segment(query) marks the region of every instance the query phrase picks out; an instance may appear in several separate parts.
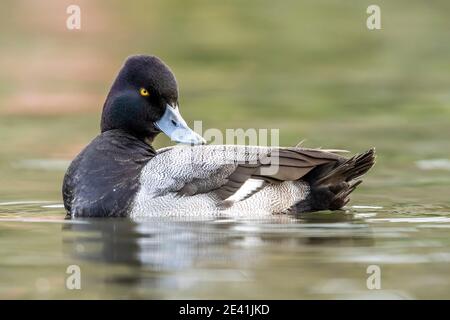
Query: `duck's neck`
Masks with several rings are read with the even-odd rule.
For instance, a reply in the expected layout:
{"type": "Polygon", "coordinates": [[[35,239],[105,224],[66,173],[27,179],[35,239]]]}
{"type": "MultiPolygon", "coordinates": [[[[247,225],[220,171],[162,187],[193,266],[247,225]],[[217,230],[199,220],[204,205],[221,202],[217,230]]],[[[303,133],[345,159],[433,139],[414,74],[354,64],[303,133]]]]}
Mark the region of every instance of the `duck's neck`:
{"type": "MultiPolygon", "coordinates": [[[[141,150],[145,152],[147,156],[153,157],[157,153],[152,145],[154,139],[156,135],[151,137],[139,137],[133,134],[121,129],[114,129],[102,132],[101,136],[107,139],[112,139],[118,143],[122,145],[122,148],[130,148],[134,150],[141,150]]],[[[130,158],[134,155],[130,154],[130,158]]]]}

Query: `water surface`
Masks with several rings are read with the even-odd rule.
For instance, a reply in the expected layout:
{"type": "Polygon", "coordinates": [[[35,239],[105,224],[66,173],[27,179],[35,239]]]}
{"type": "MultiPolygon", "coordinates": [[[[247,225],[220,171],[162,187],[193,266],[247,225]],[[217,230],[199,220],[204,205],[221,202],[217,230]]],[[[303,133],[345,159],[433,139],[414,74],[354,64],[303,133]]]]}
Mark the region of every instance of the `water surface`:
{"type": "Polygon", "coordinates": [[[64,213],[59,202],[4,202],[0,204],[0,269],[0,297],[5,298],[186,298],[190,299],[279,298],[371,298],[375,299],[448,298],[450,287],[450,244],[448,238],[450,230],[450,208],[442,206],[392,206],[388,207],[359,205],[344,211],[311,213],[300,216],[275,216],[264,219],[184,219],[152,218],[135,221],[128,219],[86,219],[64,220],[64,213]],[[81,290],[66,289],[66,268],[71,265],[78,265],[81,271],[81,290]],[[381,290],[369,290],[367,286],[367,267],[377,265],[381,271],[381,290]]]}

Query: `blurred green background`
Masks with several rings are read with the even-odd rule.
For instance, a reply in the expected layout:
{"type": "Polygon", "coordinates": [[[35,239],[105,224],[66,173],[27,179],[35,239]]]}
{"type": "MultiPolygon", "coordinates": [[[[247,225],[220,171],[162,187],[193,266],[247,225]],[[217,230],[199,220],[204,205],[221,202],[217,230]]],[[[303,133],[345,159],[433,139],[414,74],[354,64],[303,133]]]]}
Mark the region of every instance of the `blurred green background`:
{"type": "MultiPolygon", "coordinates": [[[[241,0],[219,1],[162,0],[158,1],[80,0],[2,0],[0,4],[0,265],[0,298],[132,298],[294,298],[391,297],[446,298],[450,291],[448,287],[450,187],[450,1],[320,0],[296,1],[241,0]],[[354,194],[347,212],[321,212],[296,218],[280,216],[272,225],[245,222],[167,224],[151,221],[148,225],[118,220],[87,224],[65,221],[60,190],[65,169],[73,157],[98,134],[101,111],[106,94],[126,56],[138,53],[158,55],[174,70],[179,83],[182,114],[190,124],[203,119],[203,128],[279,128],[281,145],[294,145],[304,138],[307,147],[342,148],[358,153],[375,145],[378,151],[377,163],[354,194]],[[73,263],[83,266],[83,291],[71,292],[64,286],[66,266],[73,263]],[[383,267],[383,290],[366,290],[366,267],[373,262],[383,267]],[[81,7],[81,30],[71,31],[66,28],[66,8],[73,3],[81,7]],[[372,4],[380,5],[382,30],[367,30],[367,7],[372,4]]],[[[160,134],[155,147],[167,146],[171,142],[160,134]]]]}
{"type": "MultiPolygon", "coordinates": [[[[130,54],[141,53],[157,55],[170,65],[179,80],[181,110],[188,121],[203,120],[203,128],[280,128],[280,144],[293,145],[305,138],[307,147],[345,148],[355,153],[376,145],[379,156],[377,165],[368,177],[357,199],[371,202],[448,203],[449,173],[448,169],[421,170],[415,163],[420,160],[448,159],[450,147],[450,26],[448,1],[375,1],[381,8],[382,30],[371,31],[366,28],[367,8],[373,1],[339,1],[335,0],[285,1],[248,0],[244,1],[166,1],[8,1],[1,2],[0,19],[0,198],[4,200],[60,200],[60,188],[65,166],[98,132],[102,104],[112,82],[124,59],[130,54]],[[71,31],[66,28],[66,7],[75,3],[81,7],[81,30],[71,31]]],[[[159,137],[156,143],[157,147],[169,144],[167,138],[159,137]]]]}

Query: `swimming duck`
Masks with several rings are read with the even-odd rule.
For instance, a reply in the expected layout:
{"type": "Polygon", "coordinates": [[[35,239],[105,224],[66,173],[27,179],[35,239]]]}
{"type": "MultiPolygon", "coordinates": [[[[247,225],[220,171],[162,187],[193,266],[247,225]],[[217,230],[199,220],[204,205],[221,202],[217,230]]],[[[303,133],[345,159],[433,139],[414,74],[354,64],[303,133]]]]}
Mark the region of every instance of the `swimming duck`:
{"type": "Polygon", "coordinates": [[[65,175],[63,183],[63,196],[65,209],[70,217],[108,217],[238,215],[250,216],[341,209],[349,200],[349,194],[362,182],[359,178],[373,166],[375,157],[374,148],[350,158],[343,157],[338,151],[295,147],[278,147],[219,145],[205,145],[205,140],[198,134],[190,129],[180,113],[178,101],[178,86],[174,75],[167,65],[156,56],[136,55],[128,58],[117,75],[104,104],[101,120],[101,132],[72,162],[65,175]],[[181,144],[157,150],[152,147],[153,140],[162,131],[174,141],[181,144]]]}

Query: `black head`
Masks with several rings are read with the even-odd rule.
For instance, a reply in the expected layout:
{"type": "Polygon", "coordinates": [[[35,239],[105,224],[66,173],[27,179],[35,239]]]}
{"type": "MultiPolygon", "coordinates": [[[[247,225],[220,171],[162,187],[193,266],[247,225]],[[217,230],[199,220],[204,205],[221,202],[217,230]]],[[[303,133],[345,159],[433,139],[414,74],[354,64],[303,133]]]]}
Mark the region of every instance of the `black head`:
{"type": "Polygon", "coordinates": [[[178,87],[175,77],[167,65],[155,56],[137,55],[128,58],[119,73],[110,90],[103,108],[101,127],[101,132],[117,129],[123,130],[142,140],[151,142],[156,135],[162,131],[170,137],[175,142],[194,144],[201,144],[205,143],[204,139],[189,128],[179,112],[178,105],[178,87]]]}
{"type": "Polygon", "coordinates": [[[154,124],[161,118],[165,111],[167,105],[172,106],[178,106],[178,86],[174,75],[167,65],[157,57],[144,55],[135,55],[128,58],[119,72],[111,88],[104,105],[101,123],[101,131],[103,132],[114,129],[121,129],[131,133],[136,136],[143,139],[148,138],[153,139],[160,131],[154,124]]]}

